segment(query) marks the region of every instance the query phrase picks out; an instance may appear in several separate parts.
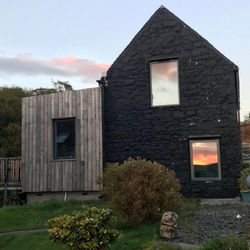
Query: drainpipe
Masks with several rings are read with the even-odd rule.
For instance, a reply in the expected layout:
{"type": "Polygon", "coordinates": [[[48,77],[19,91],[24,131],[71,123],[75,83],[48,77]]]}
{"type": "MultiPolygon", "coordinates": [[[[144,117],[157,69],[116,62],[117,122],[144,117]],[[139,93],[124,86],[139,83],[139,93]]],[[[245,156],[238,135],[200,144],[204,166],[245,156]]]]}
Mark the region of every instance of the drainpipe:
{"type": "Polygon", "coordinates": [[[103,170],[105,167],[105,132],[104,125],[105,127],[104,117],[105,119],[104,114],[105,109],[104,106],[105,89],[105,87],[109,86],[108,85],[107,83],[107,79],[106,75],[104,76],[102,76],[100,80],[96,80],[96,81],[99,85],[99,86],[101,89],[101,95],[102,111],[102,148],[103,156],[102,154],[103,162],[103,170]]]}
{"type": "Polygon", "coordinates": [[[239,137],[240,153],[240,170],[244,169],[243,168],[242,159],[242,150],[241,135],[241,131],[240,114],[240,97],[239,80],[239,70],[238,66],[235,65],[234,69],[235,83],[236,100],[237,110],[237,121],[239,132],[239,137]]]}

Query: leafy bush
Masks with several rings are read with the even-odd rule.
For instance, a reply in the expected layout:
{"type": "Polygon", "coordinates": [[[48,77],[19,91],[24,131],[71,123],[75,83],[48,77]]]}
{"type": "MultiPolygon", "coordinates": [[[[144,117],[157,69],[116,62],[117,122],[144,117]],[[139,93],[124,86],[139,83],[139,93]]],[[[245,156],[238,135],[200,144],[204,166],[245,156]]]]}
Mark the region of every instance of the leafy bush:
{"type": "Polygon", "coordinates": [[[139,224],[143,222],[155,219],[162,215],[163,211],[174,209],[179,203],[181,197],[179,193],[180,187],[179,181],[175,176],[175,172],[166,168],[162,165],[156,162],[152,162],[141,158],[133,159],[129,158],[120,165],[117,163],[108,164],[103,176],[104,195],[107,197],[108,203],[111,209],[120,213],[124,218],[128,224],[139,224]]]}
{"type": "Polygon", "coordinates": [[[72,250],[89,249],[87,250],[95,249],[99,249],[104,247],[108,245],[113,241],[119,236],[119,232],[117,230],[113,229],[115,221],[111,215],[111,211],[107,209],[102,209],[94,207],[84,207],[82,212],[76,211],[71,215],[65,215],[53,218],[47,221],[47,225],[49,228],[49,233],[50,239],[54,242],[62,243],[66,245],[72,250]]]}
{"type": "Polygon", "coordinates": [[[215,238],[211,240],[204,244],[204,246],[200,249],[203,250],[249,250],[247,240],[244,238],[240,238],[236,236],[229,236],[227,237],[221,237],[215,238]]]}
{"type": "Polygon", "coordinates": [[[240,187],[240,188],[243,192],[243,190],[248,190],[249,188],[247,187],[246,180],[247,176],[250,175],[250,168],[246,168],[242,170],[240,176],[239,181],[238,179],[240,187]]]}

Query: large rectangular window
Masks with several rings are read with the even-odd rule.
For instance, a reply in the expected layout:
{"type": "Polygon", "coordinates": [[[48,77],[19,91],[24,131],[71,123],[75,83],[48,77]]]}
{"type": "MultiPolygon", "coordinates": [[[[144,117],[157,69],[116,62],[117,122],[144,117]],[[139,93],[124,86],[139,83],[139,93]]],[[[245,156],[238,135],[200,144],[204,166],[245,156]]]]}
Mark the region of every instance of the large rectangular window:
{"type": "Polygon", "coordinates": [[[71,119],[61,119],[53,120],[54,140],[54,159],[74,159],[75,157],[75,119],[69,118],[71,119]]]}
{"type": "Polygon", "coordinates": [[[150,65],[151,88],[151,105],[154,106],[180,105],[179,95],[179,91],[178,68],[178,61],[176,60],[168,60],[170,61],[165,61],[151,62],[150,65]]]}
{"type": "Polygon", "coordinates": [[[221,169],[220,158],[219,139],[207,139],[205,140],[190,140],[190,149],[191,171],[191,176],[192,180],[220,180],[221,178],[221,169]]]}

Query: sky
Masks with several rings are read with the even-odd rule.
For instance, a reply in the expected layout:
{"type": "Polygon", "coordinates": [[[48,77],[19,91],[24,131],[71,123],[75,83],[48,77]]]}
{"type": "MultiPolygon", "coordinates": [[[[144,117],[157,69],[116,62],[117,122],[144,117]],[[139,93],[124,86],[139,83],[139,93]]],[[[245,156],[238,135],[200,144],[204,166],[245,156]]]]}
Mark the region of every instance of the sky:
{"type": "Polygon", "coordinates": [[[249,65],[250,47],[250,0],[241,0],[237,2],[230,0],[199,0],[128,0],[124,1],[106,0],[21,0],[0,0],[0,86],[19,86],[27,88],[53,87],[52,81],[67,81],[76,89],[88,88],[97,86],[96,82],[123,50],[145,23],[162,4],[189,25],[238,66],[240,70],[241,104],[241,118],[250,111],[250,69],[249,65]]]}

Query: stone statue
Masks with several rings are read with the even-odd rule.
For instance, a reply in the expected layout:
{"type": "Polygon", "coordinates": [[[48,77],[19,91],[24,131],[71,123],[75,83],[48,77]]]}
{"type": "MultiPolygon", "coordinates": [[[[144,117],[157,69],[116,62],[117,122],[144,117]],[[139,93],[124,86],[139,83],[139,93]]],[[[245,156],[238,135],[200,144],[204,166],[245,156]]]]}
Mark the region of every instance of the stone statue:
{"type": "Polygon", "coordinates": [[[160,236],[163,238],[172,239],[177,237],[177,224],[178,216],[176,213],[168,211],[163,214],[161,221],[160,232],[160,236]]]}

